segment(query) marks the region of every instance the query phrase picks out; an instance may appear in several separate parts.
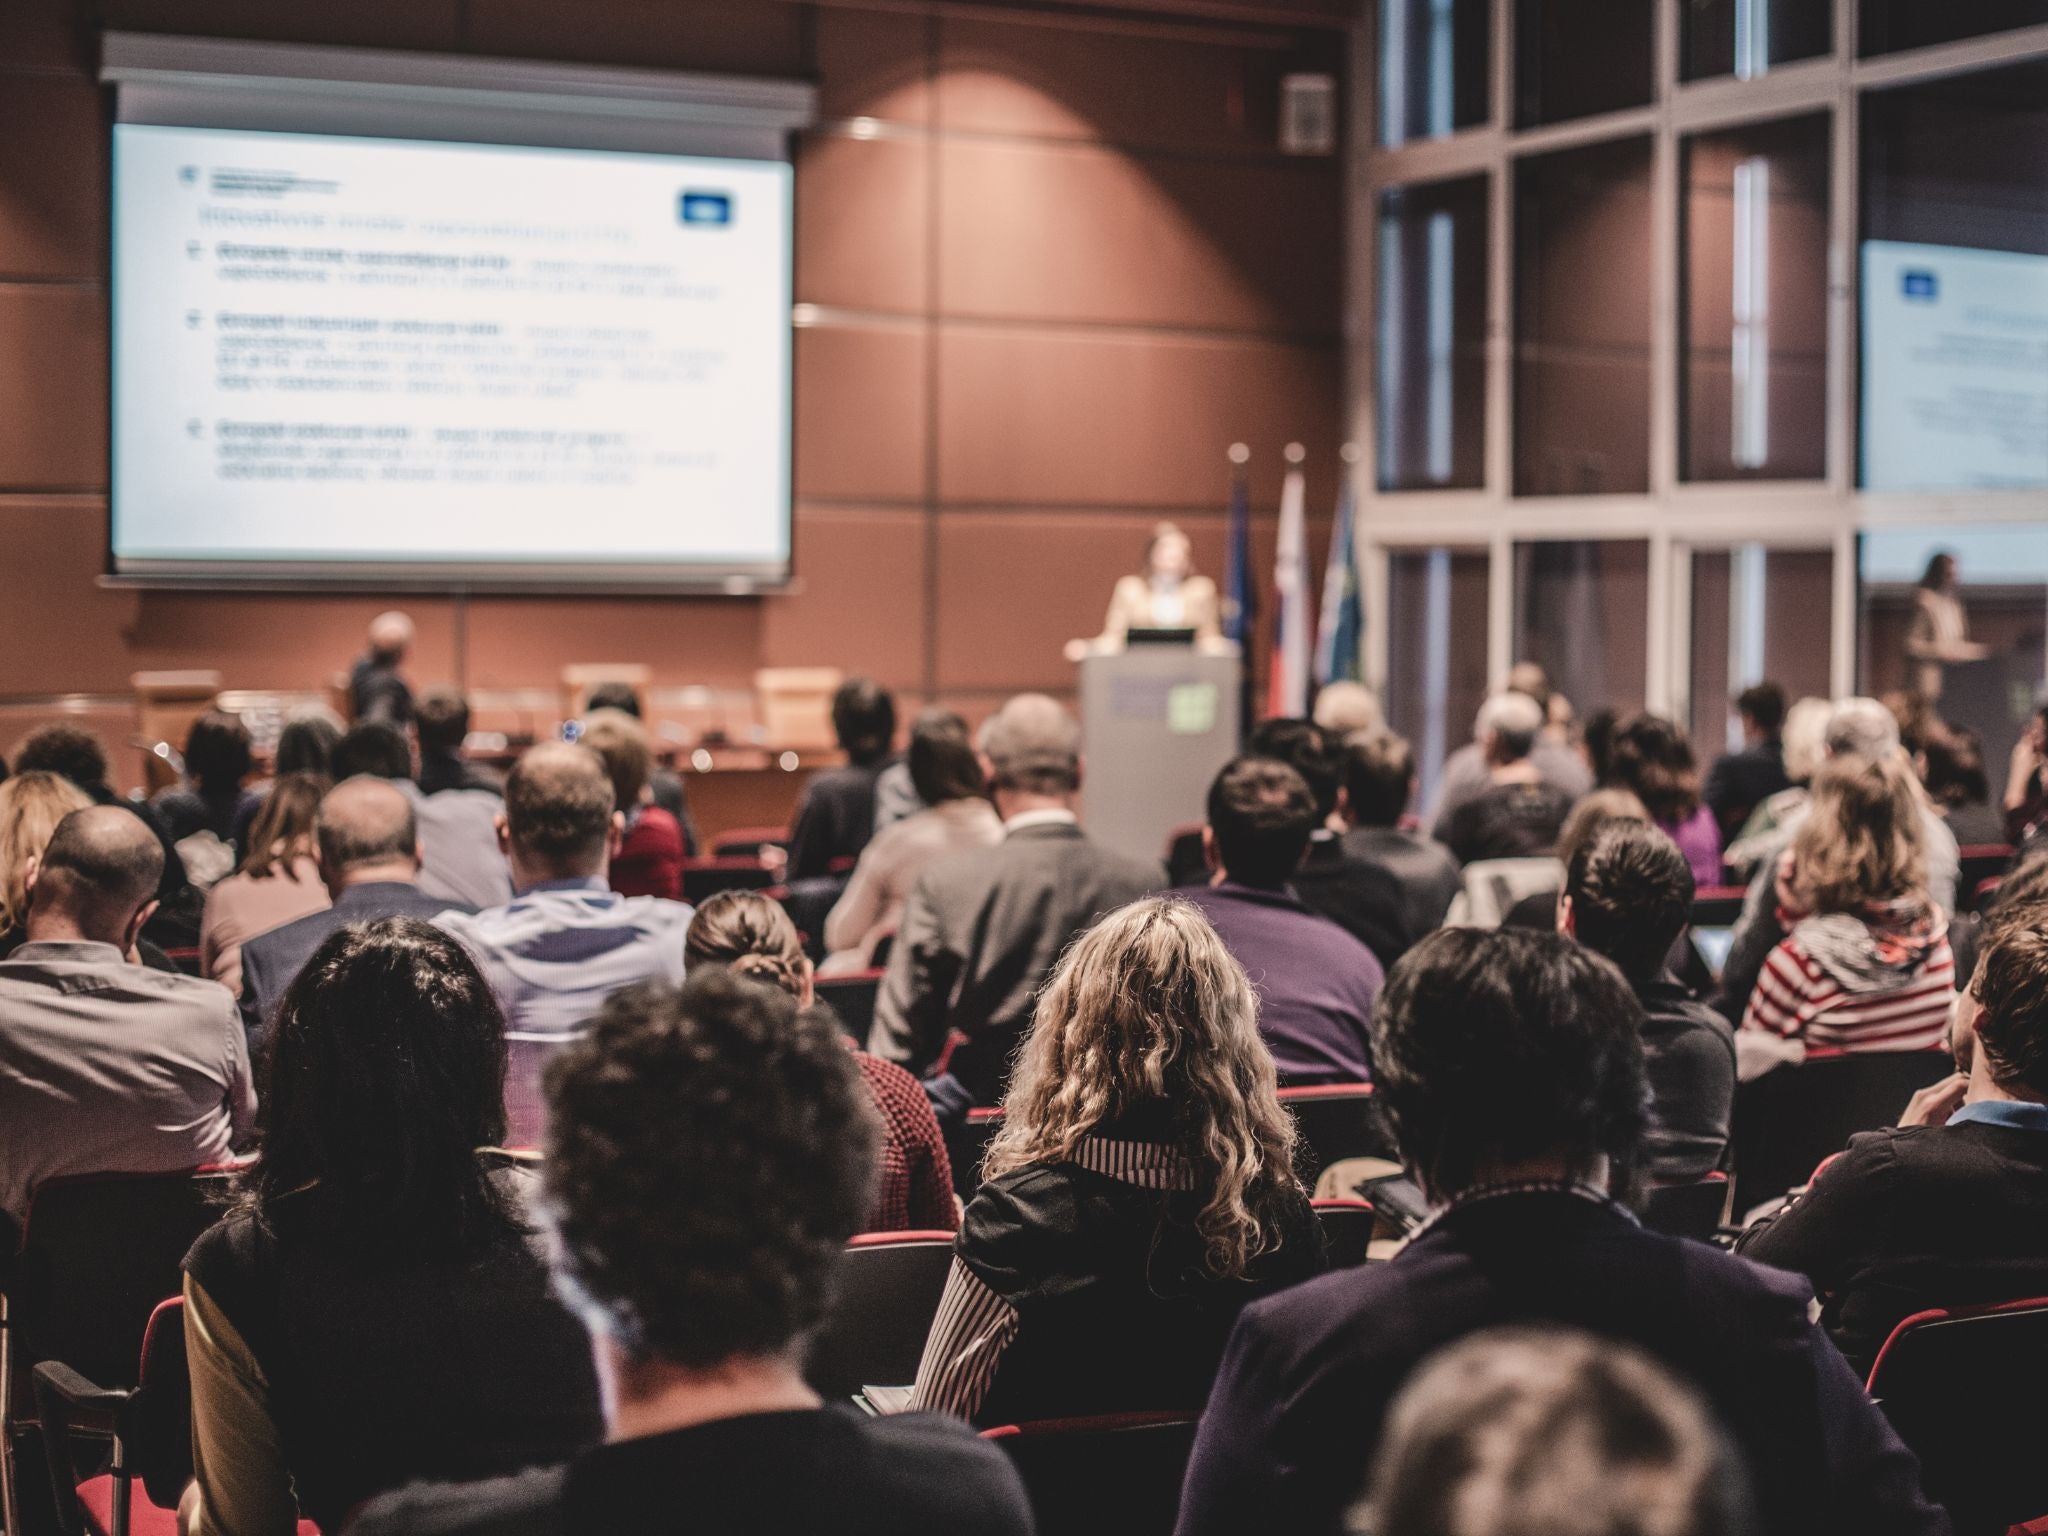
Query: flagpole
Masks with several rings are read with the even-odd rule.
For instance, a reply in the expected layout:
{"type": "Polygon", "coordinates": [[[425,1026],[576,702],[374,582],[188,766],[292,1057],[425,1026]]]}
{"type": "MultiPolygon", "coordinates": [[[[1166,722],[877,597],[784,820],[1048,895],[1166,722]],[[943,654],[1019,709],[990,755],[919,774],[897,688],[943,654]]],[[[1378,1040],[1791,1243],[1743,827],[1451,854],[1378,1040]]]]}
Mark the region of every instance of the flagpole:
{"type": "Polygon", "coordinates": [[[1226,451],[1231,468],[1226,533],[1226,565],[1223,595],[1223,621],[1225,637],[1237,643],[1240,665],[1238,694],[1240,742],[1249,730],[1254,716],[1253,660],[1256,648],[1257,578],[1251,567],[1249,490],[1247,466],[1252,452],[1245,442],[1233,442],[1226,451]]]}

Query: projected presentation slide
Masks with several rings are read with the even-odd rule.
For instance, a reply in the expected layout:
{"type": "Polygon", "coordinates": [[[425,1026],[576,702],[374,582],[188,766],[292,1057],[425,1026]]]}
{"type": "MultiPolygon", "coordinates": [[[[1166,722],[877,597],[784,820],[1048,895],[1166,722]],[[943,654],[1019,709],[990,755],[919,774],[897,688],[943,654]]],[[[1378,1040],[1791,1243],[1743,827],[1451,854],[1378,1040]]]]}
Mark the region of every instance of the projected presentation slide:
{"type": "Polygon", "coordinates": [[[1872,240],[1863,244],[1861,482],[1873,492],[2048,488],[2048,256],[1872,240]]]}
{"type": "Polygon", "coordinates": [[[789,557],[790,167],[784,163],[121,124],[114,139],[113,538],[117,569],[139,570],[439,567],[575,573],[579,568],[780,575],[789,557]]]}

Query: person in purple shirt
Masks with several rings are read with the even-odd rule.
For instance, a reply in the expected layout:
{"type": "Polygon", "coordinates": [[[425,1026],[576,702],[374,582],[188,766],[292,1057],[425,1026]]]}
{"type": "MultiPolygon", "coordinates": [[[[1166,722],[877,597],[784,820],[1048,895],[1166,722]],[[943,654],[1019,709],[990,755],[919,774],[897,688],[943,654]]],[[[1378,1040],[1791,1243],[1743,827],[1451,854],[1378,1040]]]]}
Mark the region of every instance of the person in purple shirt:
{"type": "Polygon", "coordinates": [[[1210,787],[1203,841],[1212,876],[1208,884],[1177,892],[1202,910],[1234,958],[1244,967],[1260,1000],[1260,1029],[1270,1048],[1283,1085],[1371,1081],[1370,1020],[1384,975],[1372,951],[1342,928],[1304,906],[1287,883],[1301,864],[1318,821],[1316,802],[1307,783],[1295,768],[1271,758],[1243,757],[1227,764],[1210,787]]]}
{"type": "Polygon", "coordinates": [[[1612,747],[1608,781],[1635,793],[1649,811],[1653,821],[1684,853],[1698,888],[1722,884],[1722,848],[1719,827],[1712,810],[1701,801],[1699,768],[1683,728],[1662,717],[1646,713],[1631,718],[1616,732],[1612,747]]]}

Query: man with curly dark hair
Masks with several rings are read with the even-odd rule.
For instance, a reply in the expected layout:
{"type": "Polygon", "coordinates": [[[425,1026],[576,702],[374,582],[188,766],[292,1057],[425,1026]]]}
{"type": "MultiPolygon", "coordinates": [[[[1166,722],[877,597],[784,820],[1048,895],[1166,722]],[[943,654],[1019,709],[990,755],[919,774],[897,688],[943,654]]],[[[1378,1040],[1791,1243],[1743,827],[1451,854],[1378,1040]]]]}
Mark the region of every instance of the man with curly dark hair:
{"type": "Polygon", "coordinates": [[[609,1423],[609,1443],[562,1466],[491,1483],[409,1490],[372,1503],[353,1527],[356,1536],[503,1536],[549,1530],[566,1536],[672,1528],[684,1517],[695,1532],[833,1532],[849,1536],[1027,1536],[1032,1527],[1023,1489],[1006,1459],[957,1421],[919,1414],[877,1419],[823,1404],[803,1381],[803,1347],[828,1312],[839,1253],[868,1213],[877,1132],[852,1058],[822,1015],[802,1013],[786,993],[710,969],[679,990],[654,983],[618,993],[548,1070],[549,1129],[541,1215],[552,1232],[557,1286],[589,1327],[609,1423]]]}

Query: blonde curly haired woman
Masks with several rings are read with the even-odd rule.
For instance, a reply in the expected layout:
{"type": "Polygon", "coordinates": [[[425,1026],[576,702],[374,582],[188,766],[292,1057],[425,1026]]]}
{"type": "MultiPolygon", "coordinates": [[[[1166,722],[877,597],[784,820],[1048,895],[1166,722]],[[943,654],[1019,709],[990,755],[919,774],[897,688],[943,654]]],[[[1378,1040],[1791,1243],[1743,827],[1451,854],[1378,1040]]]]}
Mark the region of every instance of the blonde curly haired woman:
{"type": "Polygon", "coordinates": [[[1185,901],[1153,897],[1112,913],[1068,951],[1040,1000],[1005,1101],[1005,1123],[986,1156],[984,1183],[967,1209],[943,1300],[925,1349],[910,1407],[950,1412],[982,1424],[1128,1410],[1193,1410],[1203,1402],[1237,1312],[1250,1300],[1319,1273],[1325,1260],[1308,1197],[1293,1171],[1294,1126],[1277,1098],[1275,1067],[1257,1028],[1257,1003],[1247,978],[1198,909],[1185,901]]]}
{"type": "Polygon", "coordinates": [[[5,957],[26,940],[27,876],[30,862],[41,856],[58,824],[71,812],[89,807],[93,802],[84,792],[65,779],[51,772],[29,771],[0,783],[0,959],[5,957]]]}

